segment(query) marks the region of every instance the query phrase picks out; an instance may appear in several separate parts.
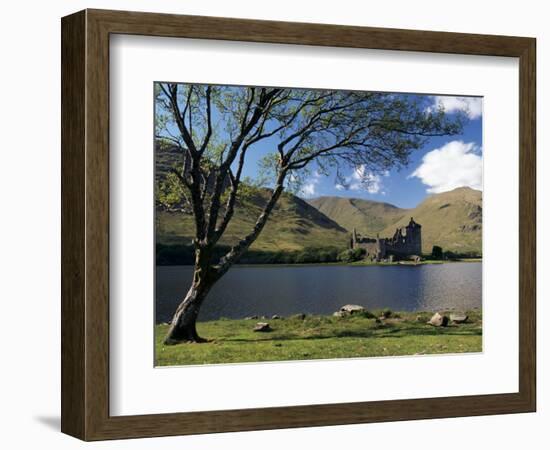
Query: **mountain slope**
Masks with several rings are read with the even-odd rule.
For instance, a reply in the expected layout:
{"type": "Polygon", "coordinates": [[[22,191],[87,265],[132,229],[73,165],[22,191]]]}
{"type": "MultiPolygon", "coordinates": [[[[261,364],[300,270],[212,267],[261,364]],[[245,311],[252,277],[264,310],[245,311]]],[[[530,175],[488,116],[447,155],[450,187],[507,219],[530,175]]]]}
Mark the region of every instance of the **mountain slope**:
{"type": "Polygon", "coordinates": [[[401,209],[389,204],[365,200],[336,197],[322,197],[308,201],[333,220],[350,231],[355,227],[360,234],[374,237],[378,232],[382,238],[392,236],[396,228],[406,225],[412,216],[418,224],[422,224],[422,250],[424,254],[431,253],[433,245],[439,245],[445,250],[461,253],[469,253],[482,254],[482,192],[464,187],[451,191],[429,196],[414,209],[401,209]]]}
{"type": "MultiPolygon", "coordinates": [[[[301,199],[289,193],[284,193],[280,198],[265,227],[258,238],[250,248],[254,250],[273,251],[286,251],[301,250],[311,247],[317,248],[332,247],[346,248],[349,241],[349,233],[335,222],[301,199]]],[[[234,216],[220,242],[223,245],[231,245],[236,243],[251,231],[267,199],[268,190],[261,190],[244,204],[236,207],[234,216]]],[[[156,220],[157,242],[164,244],[190,244],[193,235],[194,225],[192,216],[181,212],[159,211],[156,220]]]]}
{"type": "Polygon", "coordinates": [[[362,234],[375,236],[379,232],[383,231],[387,227],[395,223],[408,215],[407,210],[399,208],[390,204],[367,200],[341,197],[321,197],[309,200],[310,204],[349,231],[352,231],[354,227],[362,234]]]}
{"type": "MultiPolygon", "coordinates": [[[[260,236],[251,246],[251,250],[271,252],[299,251],[309,248],[347,248],[349,241],[349,234],[346,230],[300,198],[285,192],[280,198],[260,236]]],[[[189,207],[167,209],[157,204],[155,224],[156,240],[157,244],[191,246],[195,226],[189,207]]],[[[271,192],[267,189],[250,189],[245,201],[236,205],[234,216],[219,243],[223,246],[234,244],[251,232],[256,221],[271,192]]],[[[182,167],[182,152],[174,146],[157,144],[155,154],[155,178],[157,183],[161,183],[166,177],[172,167],[182,167]]]]}
{"type": "MultiPolygon", "coordinates": [[[[433,245],[440,245],[444,250],[459,253],[482,253],[482,192],[469,188],[463,187],[447,192],[431,195],[415,208],[407,213],[414,218],[414,220],[422,225],[422,249],[424,253],[431,253],[433,245]]],[[[408,220],[408,215],[387,228],[380,235],[389,236],[394,232],[396,227],[404,226],[408,220]]]]}

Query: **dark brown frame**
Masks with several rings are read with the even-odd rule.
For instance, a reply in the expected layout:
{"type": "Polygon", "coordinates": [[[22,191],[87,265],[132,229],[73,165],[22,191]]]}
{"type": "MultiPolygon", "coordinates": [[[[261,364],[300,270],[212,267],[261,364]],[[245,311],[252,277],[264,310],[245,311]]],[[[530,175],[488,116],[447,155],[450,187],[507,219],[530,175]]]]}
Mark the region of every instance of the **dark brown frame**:
{"type": "Polygon", "coordinates": [[[536,248],[535,74],[536,40],[532,38],[281,22],[99,10],[86,10],[62,18],[62,348],[62,431],[84,440],[96,440],[299,427],[525,412],[536,411],[536,248]],[[520,98],[518,107],[520,122],[520,176],[519,345],[519,392],[502,394],[265,408],[253,409],[113,417],[109,415],[109,121],[109,34],[125,34],[358,48],[515,57],[519,58],[520,98]]]}

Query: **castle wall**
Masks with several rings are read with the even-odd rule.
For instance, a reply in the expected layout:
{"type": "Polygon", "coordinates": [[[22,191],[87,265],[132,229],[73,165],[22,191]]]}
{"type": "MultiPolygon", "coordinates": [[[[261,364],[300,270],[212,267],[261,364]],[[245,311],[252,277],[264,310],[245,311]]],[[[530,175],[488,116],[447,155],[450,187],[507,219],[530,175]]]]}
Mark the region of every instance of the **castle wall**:
{"type": "Polygon", "coordinates": [[[408,226],[398,229],[392,238],[387,240],[387,251],[398,256],[421,255],[421,226],[415,223],[412,219],[408,226]]]}
{"type": "Polygon", "coordinates": [[[394,242],[387,244],[387,253],[402,257],[407,256],[414,255],[418,255],[421,253],[419,245],[417,243],[408,241],[404,239],[404,240],[398,242],[394,242]]]}
{"type": "Polygon", "coordinates": [[[366,257],[375,257],[373,258],[381,257],[385,257],[380,254],[381,253],[379,244],[375,241],[374,242],[366,243],[367,244],[362,244],[367,252],[366,257]]]}
{"type": "Polygon", "coordinates": [[[407,226],[396,230],[392,238],[376,239],[358,236],[354,228],[351,240],[351,248],[363,248],[366,252],[366,258],[384,259],[389,255],[394,255],[400,257],[407,257],[413,255],[421,255],[421,226],[411,219],[407,226]]]}

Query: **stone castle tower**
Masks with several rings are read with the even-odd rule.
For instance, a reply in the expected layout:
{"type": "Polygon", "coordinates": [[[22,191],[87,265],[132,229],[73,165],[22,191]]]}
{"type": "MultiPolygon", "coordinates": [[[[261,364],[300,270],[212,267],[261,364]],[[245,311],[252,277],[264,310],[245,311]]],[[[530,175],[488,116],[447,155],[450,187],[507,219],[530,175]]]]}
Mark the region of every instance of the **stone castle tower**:
{"type": "Polygon", "coordinates": [[[415,222],[411,216],[409,223],[405,227],[397,228],[392,238],[380,238],[377,234],[377,238],[361,237],[354,228],[351,236],[350,245],[351,249],[361,248],[366,251],[366,258],[379,261],[389,257],[406,258],[414,255],[421,256],[422,241],[421,236],[421,225],[415,222]]]}

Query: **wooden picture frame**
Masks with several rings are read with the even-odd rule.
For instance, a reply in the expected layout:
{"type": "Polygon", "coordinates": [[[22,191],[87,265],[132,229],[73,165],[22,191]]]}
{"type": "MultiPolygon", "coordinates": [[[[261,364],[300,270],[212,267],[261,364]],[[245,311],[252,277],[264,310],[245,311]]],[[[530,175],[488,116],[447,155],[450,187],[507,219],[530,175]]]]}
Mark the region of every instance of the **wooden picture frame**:
{"type": "Polygon", "coordinates": [[[130,438],[345,424],[526,412],[536,411],[536,265],[535,58],[536,41],[532,38],[281,22],[99,10],[86,10],[62,18],[62,421],[62,432],[86,440],[130,438]],[[520,128],[519,257],[519,391],[515,393],[298,406],[131,416],[109,416],[109,38],[110,34],[122,34],[308,45],[510,57],[519,57],[520,101],[518,107],[520,128]]]}

